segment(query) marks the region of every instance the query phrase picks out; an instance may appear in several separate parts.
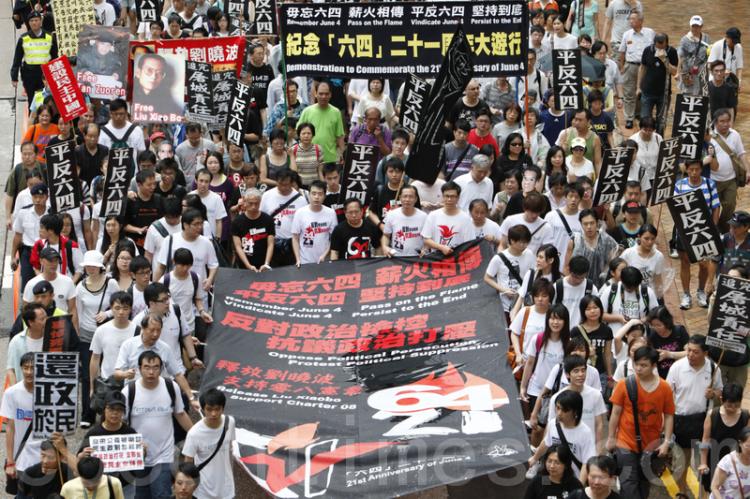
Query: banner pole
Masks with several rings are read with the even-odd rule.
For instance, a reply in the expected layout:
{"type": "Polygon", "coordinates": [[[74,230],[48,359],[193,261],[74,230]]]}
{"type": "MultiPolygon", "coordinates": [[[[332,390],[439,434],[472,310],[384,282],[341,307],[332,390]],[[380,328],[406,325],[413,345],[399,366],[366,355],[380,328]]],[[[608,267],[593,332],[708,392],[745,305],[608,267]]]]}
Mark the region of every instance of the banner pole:
{"type": "Polygon", "coordinates": [[[287,87],[287,78],[285,58],[285,45],[283,39],[280,20],[280,15],[279,2],[276,2],[275,6],[276,12],[276,18],[277,30],[279,38],[279,44],[281,52],[282,87],[282,89],[284,104],[286,110],[284,120],[284,129],[287,142],[288,140],[288,113],[289,111],[287,87]]]}
{"type": "Polygon", "coordinates": [[[529,121],[529,98],[528,91],[529,93],[528,82],[528,77],[529,79],[528,72],[525,78],[524,77],[525,83],[524,110],[524,115],[525,127],[527,135],[527,139],[530,147],[531,141],[529,121]]]}

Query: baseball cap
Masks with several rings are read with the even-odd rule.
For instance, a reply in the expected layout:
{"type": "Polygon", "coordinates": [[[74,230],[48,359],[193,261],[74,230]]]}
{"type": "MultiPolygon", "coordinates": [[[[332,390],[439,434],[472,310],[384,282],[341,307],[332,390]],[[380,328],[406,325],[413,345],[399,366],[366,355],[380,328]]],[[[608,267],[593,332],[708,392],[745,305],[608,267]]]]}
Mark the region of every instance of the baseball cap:
{"type": "Polygon", "coordinates": [[[640,212],[642,208],[642,206],[639,202],[635,201],[630,201],[625,204],[623,208],[623,211],[630,212],[640,212]]]}
{"type": "Polygon", "coordinates": [[[741,41],[741,33],[739,29],[735,27],[730,27],[732,28],[727,29],[725,35],[731,39],[736,43],[740,43],[741,41]]]}
{"type": "Polygon", "coordinates": [[[696,25],[701,26],[703,25],[703,20],[701,16],[699,15],[695,15],[691,17],[690,22],[690,26],[696,25]]]}
{"type": "Polygon", "coordinates": [[[49,281],[43,280],[35,284],[32,290],[34,295],[38,295],[53,292],[53,287],[49,281]]]}
{"type": "Polygon", "coordinates": [[[729,224],[734,225],[750,225],[750,214],[746,211],[736,211],[733,215],[729,221],[729,224]]]}
{"type": "Polygon", "coordinates": [[[105,399],[105,407],[111,407],[120,406],[124,410],[126,407],[125,396],[121,392],[113,391],[108,393],[105,399]]]}
{"type": "Polygon", "coordinates": [[[45,247],[40,253],[40,258],[48,261],[55,260],[60,260],[60,255],[58,251],[50,247],[45,247]]]}
{"type": "Polygon", "coordinates": [[[166,135],[162,132],[161,131],[157,131],[157,132],[152,133],[149,138],[150,141],[153,142],[156,140],[163,139],[161,140],[166,139],[166,135]]]}
{"type": "Polygon", "coordinates": [[[31,195],[44,194],[48,194],[48,188],[46,184],[42,183],[41,184],[37,184],[32,187],[31,187],[30,191],[31,195]]]}
{"type": "Polygon", "coordinates": [[[586,140],[581,137],[577,137],[572,140],[571,145],[571,149],[573,149],[577,147],[580,147],[586,149],[586,140]]]}

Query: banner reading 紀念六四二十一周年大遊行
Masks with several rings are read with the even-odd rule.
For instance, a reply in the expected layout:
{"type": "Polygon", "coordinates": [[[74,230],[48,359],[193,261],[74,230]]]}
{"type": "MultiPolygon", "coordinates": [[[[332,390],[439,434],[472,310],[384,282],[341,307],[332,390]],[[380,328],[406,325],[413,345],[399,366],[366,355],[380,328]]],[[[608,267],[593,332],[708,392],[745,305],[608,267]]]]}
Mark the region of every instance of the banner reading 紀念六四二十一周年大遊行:
{"type": "Polygon", "coordinates": [[[217,388],[227,394],[227,412],[236,418],[241,460],[257,482],[276,497],[391,497],[441,484],[446,476],[467,478],[514,465],[528,458],[528,445],[512,373],[505,360],[508,341],[496,293],[482,281],[493,252],[489,244],[479,241],[464,244],[449,257],[353,260],[275,269],[266,273],[221,269],[217,277],[213,329],[207,347],[207,367],[202,389],[217,388]]]}
{"type": "Polygon", "coordinates": [[[325,75],[329,77],[407,77],[409,73],[427,77],[438,75],[444,54],[458,26],[464,28],[473,54],[474,74],[481,77],[498,76],[519,76],[525,74],[527,61],[528,15],[526,2],[522,0],[504,0],[506,1],[396,2],[365,4],[357,3],[297,4],[285,3],[280,6],[281,35],[284,41],[286,68],[288,75],[325,75]]]}

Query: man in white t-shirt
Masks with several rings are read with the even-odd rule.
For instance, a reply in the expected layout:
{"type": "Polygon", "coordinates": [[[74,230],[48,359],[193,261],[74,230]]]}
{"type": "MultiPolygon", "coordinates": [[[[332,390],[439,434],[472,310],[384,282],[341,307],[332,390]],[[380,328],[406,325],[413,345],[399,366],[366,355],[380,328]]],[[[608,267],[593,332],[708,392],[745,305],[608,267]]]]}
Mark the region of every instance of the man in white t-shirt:
{"type": "Polygon", "coordinates": [[[567,184],[564,189],[565,205],[563,208],[551,211],[545,216],[545,220],[552,228],[552,244],[556,247],[560,256],[560,271],[562,272],[568,248],[568,244],[574,233],[581,233],[582,230],[579,218],[580,211],[579,206],[580,201],[583,196],[583,187],[578,184],[567,184]]]}
{"type": "Polygon", "coordinates": [[[157,258],[163,242],[170,235],[175,234],[181,231],[181,215],[182,209],[181,202],[176,198],[168,198],[164,200],[164,216],[149,226],[146,235],[144,244],[145,256],[148,260],[152,262],[152,270],[155,275],[158,268],[158,263],[157,258]]]}
{"type": "Polygon", "coordinates": [[[569,264],[570,274],[558,280],[554,285],[555,290],[554,303],[561,303],[568,309],[570,316],[569,324],[577,325],[581,322],[580,311],[580,301],[586,294],[599,295],[598,289],[592,281],[587,278],[590,262],[584,257],[579,255],[571,258],[569,264]]]}
{"type": "Polygon", "coordinates": [[[123,290],[112,294],[110,298],[110,309],[113,314],[113,320],[105,323],[98,327],[94,333],[90,346],[91,354],[89,366],[83,366],[89,369],[91,384],[90,389],[93,394],[94,381],[97,377],[108,378],[114,374],[119,351],[122,344],[135,335],[136,324],[129,320],[133,301],[132,296],[123,290]]]}
{"type": "Polygon", "coordinates": [[[322,205],[326,195],[326,183],[320,180],[316,180],[311,183],[309,191],[309,200],[310,204],[297,210],[293,218],[291,231],[292,235],[292,245],[297,267],[303,264],[314,263],[323,263],[330,251],[330,241],[331,233],[338,223],[336,212],[332,208],[322,205]]]}
{"type": "Polygon", "coordinates": [[[295,264],[295,259],[291,244],[293,219],[297,210],[309,203],[301,193],[296,191],[292,188],[291,170],[285,169],[277,173],[277,186],[264,192],[261,201],[260,210],[274,218],[275,229],[274,250],[272,267],[295,264]]]}
{"type": "Polygon", "coordinates": [[[7,423],[4,453],[6,457],[5,473],[10,476],[17,476],[17,472],[25,470],[40,461],[41,451],[41,440],[35,440],[30,434],[21,450],[21,442],[32,424],[33,412],[34,352],[28,352],[20,358],[20,365],[22,372],[22,380],[11,386],[4,392],[0,409],[0,417],[6,418],[7,423]]]}
{"type": "Polygon", "coordinates": [[[205,336],[207,325],[213,322],[213,318],[207,311],[203,301],[200,297],[200,281],[198,276],[192,269],[194,261],[191,251],[186,248],[179,248],[174,252],[173,261],[173,270],[164,274],[158,282],[163,283],[168,290],[175,309],[179,309],[189,334],[195,333],[200,341],[205,341],[205,336]]]}
{"type": "Polygon", "coordinates": [[[500,294],[502,307],[505,313],[509,314],[511,308],[518,296],[518,291],[523,280],[523,276],[531,269],[535,267],[536,260],[535,255],[527,249],[531,235],[527,227],[523,225],[517,225],[510,228],[507,235],[509,242],[508,247],[492,257],[485,274],[484,281],[500,294]]]}
{"type": "Polygon", "coordinates": [[[71,315],[71,321],[75,329],[78,330],[78,320],[76,302],[76,288],[71,278],[58,272],[59,265],[61,260],[59,253],[54,248],[45,248],[40,253],[40,259],[41,273],[29,281],[23,291],[23,304],[32,303],[34,299],[33,289],[36,284],[41,281],[48,281],[52,286],[54,290],[54,297],[56,307],[71,315]]]}
{"type": "Polygon", "coordinates": [[[192,252],[194,261],[193,270],[199,277],[200,287],[198,294],[205,303],[207,292],[213,284],[219,266],[215,250],[211,241],[202,234],[204,218],[198,209],[187,209],[181,217],[182,232],[171,235],[162,243],[157,260],[159,268],[154,277],[154,281],[159,281],[163,274],[173,268],[173,261],[174,253],[177,249],[186,248],[192,252]]]}
{"type": "Polygon", "coordinates": [[[221,237],[223,221],[227,216],[226,209],[224,203],[219,195],[209,189],[210,183],[213,176],[209,170],[205,169],[201,169],[196,174],[195,180],[197,189],[191,192],[191,194],[197,194],[206,208],[207,216],[212,237],[221,237]]]}
{"type": "Polygon", "coordinates": [[[116,14],[113,6],[104,0],[94,0],[93,5],[95,13],[96,24],[104,26],[113,26],[116,19],[116,14]]]}
{"type": "Polygon", "coordinates": [[[501,248],[507,248],[508,244],[508,239],[507,237],[509,229],[517,225],[525,225],[529,230],[531,234],[531,238],[528,248],[534,255],[542,244],[553,243],[553,230],[551,226],[547,221],[543,220],[540,216],[544,210],[546,201],[542,195],[535,191],[527,194],[524,198],[522,203],[523,213],[512,215],[504,219],[500,227],[501,236],[501,240],[500,244],[501,248]]]}
{"type": "Polygon", "coordinates": [[[617,331],[626,323],[632,319],[645,319],[649,312],[659,306],[657,296],[653,289],[642,284],[643,280],[641,272],[635,267],[629,266],[622,269],[620,282],[613,285],[607,285],[602,288],[600,295],[604,308],[603,320],[608,323],[612,331],[617,331]]]}
{"type": "Polygon", "coordinates": [[[137,474],[138,478],[147,478],[136,485],[136,497],[145,497],[166,498],[171,496],[171,467],[174,460],[174,433],[172,421],[172,415],[186,432],[192,428],[192,423],[186,412],[176,382],[161,377],[162,360],[158,354],[152,351],[144,351],[138,359],[138,368],[141,375],[139,379],[125,386],[122,392],[127,401],[126,414],[129,425],[143,436],[143,440],[148,449],[144,457],[145,468],[137,474]],[[168,382],[172,387],[167,387],[168,382]]]}
{"type": "Polygon", "coordinates": [[[458,207],[458,202],[462,188],[452,181],[444,183],[441,189],[445,206],[428,214],[421,233],[426,248],[434,251],[438,251],[447,256],[453,253],[453,249],[463,243],[473,239],[473,223],[470,217],[458,207]]]}
{"type": "Polygon", "coordinates": [[[112,148],[113,142],[126,142],[127,146],[133,148],[133,165],[137,168],[136,159],[140,152],[145,151],[146,147],[143,132],[140,126],[133,124],[128,121],[128,114],[126,101],[122,99],[115,99],[109,103],[110,111],[110,120],[106,125],[101,128],[101,133],[99,139],[99,144],[110,149],[112,148]]]}
{"type": "Polygon", "coordinates": [[[385,215],[383,234],[381,245],[384,253],[387,257],[398,256],[412,256],[419,255],[423,249],[424,243],[421,233],[428,215],[415,206],[418,196],[417,188],[412,185],[403,185],[400,191],[400,207],[390,211],[385,215]]]}
{"type": "Polygon", "coordinates": [[[193,462],[198,466],[202,466],[199,486],[193,495],[198,499],[217,499],[234,497],[235,491],[231,461],[231,452],[232,444],[235,440],[235,421],[233,417],[225,414],[226,397],[223,392],[213,388],[200,395],[199,399],[204,417],[194,425],[188,433],[182,451],[186,462],[193,462]],[[215,454],[219,441],[221,446],[215,454]],[[206,462],[210,456],[210,461],[206,462]]]}
{"type": "Polygon", "coordinates": [[[491,163],[489,157],[483,154],[477,154],[472,158],[471,169],[468,173],[459,176],[455,179],[455,183],[461,187],[461,192],[458,205],[461,210],[468,212],[470,203],[475,199],[482,199],[486,201],[488,206],[492,206],[493,185],[489,176],[491,167],[491,163]]]}
{"type": "Polygon", "coordinates": [[[719,220],[719,230],[723,233],[729,232],[728,221],[735,212],[737,196],[737,180],[730,153],[736,156],[745,167],[747,176],[746,180],[750,182],[750,170],[741,137],[737,131],[731,128],[732,117],[729,109],[716,110],[715,118],[715,130],[712,135],[711,144],[715,152],[715,159],[710,163],[711,177],[716,183],[718,195],[721,205],[721,212],[719,220]]]}

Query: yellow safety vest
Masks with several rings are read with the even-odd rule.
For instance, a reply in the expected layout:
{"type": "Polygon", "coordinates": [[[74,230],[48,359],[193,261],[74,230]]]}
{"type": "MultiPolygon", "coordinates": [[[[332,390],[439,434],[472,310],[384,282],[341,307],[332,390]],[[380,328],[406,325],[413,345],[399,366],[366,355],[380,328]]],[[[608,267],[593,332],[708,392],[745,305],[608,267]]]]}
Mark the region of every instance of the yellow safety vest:
{"type": "Polygon", "coordinates": [[[50,54],[52,49],[52,45],[53,39],[51,34],[45,33],[41,38],[34,38],[29,34],[24,35],[22,41],[22,45],[24,52],[24,62],[28,65],[41,65],[47,63],[51,58],[50,54]]]}

